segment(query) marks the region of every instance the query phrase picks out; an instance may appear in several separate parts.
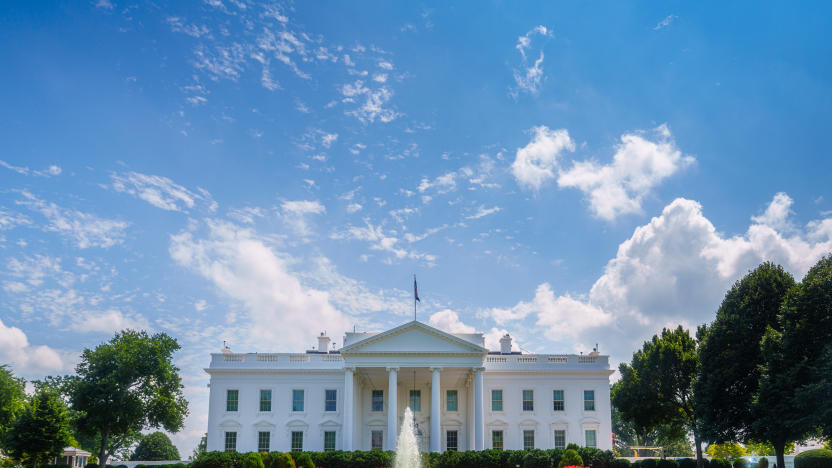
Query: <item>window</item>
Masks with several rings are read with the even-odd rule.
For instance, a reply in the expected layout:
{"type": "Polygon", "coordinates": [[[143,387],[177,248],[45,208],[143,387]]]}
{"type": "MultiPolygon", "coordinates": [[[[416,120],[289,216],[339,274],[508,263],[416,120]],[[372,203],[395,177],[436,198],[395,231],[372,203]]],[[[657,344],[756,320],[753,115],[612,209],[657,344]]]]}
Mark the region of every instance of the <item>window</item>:
{"type": "Polygon", "coordinates": [[[554,446],[557,450],[557,448],[564,449],[566,446],[566,430],[554,430],[554,446]]]}
{"type": "Polygon", "coordinates": [[[272,391],[270,390],[260,390],[260,396],[259,411],[264,412],[271,412],[271,407],[272,391]]]}
{"type": "Polygon", "coordinates": [[[333,389],[325,390],[325,411],[332,412],[336,411],[337,405],[337,391],[333,389]]]}
{"type": "Polygon", "coordinates": [[[447,390],[446,395],[446,411],[458,411],[458,394],[457,390],[447,390]]]}
{"type": "Polygon", "coordinates": [[[524,450],[529,450],[534,449],[534,430],[523,430],[523,444],[524,450]]]}
{"type": "Polygon", "coordinates": [[[491,390],[491,405],[492,411],[503,411],[503,390],[491,390]]]}
{"type": "Polygon", "coordinates": [[[233,412],[238,411],[238,406],[239,390],[227,390],[227,398],[226,411],[233,412]]]}
{"type": "Polygon", "coordinates": [[[291,431],[291,451],[303,451],[303,431],[291,431]]]}
{"type": "Polygon", "coordinates": [[[595,411],[595,401],[594,390],[584,390],[584,411],[595,411]]]}
{"type": "Polygon", "coordinates": [[[503,431],[499,430],[493,430],[492,433],[492,448],[494,449],[503,450],[503,431]]]}
{"type": "Polygon", "coordinates": [[[553,390],[553,411],[564,411],[565,407],[564,400],[564,390],[553,390]]]}
{"type": "Polygon", "coordinates": [[[522,407],[523,411],[533,411],[534,409],[533,397],[534,393],[533,390],[523,390],[522,395],[523,400],[522,401],[522,407]]]}
{"type": "Polygon", "coordinates": [[[269,452],[270,448],[270,432],[266,432],[260,431],[262,432],[258,432],[258,452],[269,452]]]}
{"type": "Polygon", "coordinates": [[[371,410],[375,412],[379,412],[383,411],[383,390],[372,390],[372,405],[371,410]]]}
{"type": "Polygon", "coordinates": [[[293,390],[292,411],[297,412],[304,412],[304,390],[299,390],[295,389],[297,390],[293,390]]]}
{"type": "Polygon", "coordinates": [[[383,450],[383,430],[371,430],[371,450],[383,450]]]}
{"type": "Polygon", "coordinates": [[[336,431],[324,431],[324,451],[334,451],[336,447],[336,431]]]}
{"type": "Polygon", "coordinates": [[[446,433],[446,450],[451,451],[458,451],[458,431],[454,430],[447,430],[446,433]]]}
{"type": "Polygon", "coordinates": [[[409,397],[409,405],[412,411],[421,411],[421,394],[420,390],[410,390],[409,397]]]}
{"type": "Polygon", "coordinates": [[[236,450],[237,432],[225,432],[225,452],[235,452],[236,450]]]}
{"type": "Polygon", "coordinates": [[[596,447],[596,431],[594,430],[585,430],[586,447],[596,447]]]}

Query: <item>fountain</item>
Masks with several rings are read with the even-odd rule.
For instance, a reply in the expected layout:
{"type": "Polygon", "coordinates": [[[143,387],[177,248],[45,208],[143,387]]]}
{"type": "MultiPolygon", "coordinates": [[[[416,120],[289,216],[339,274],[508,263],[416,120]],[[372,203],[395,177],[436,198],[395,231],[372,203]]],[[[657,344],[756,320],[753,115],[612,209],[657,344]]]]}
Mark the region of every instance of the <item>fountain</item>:
{"type": "Polygon", "coordinates": [[[413,413],[408,405],[405,411],[399,435],[397,441],[396,452],[393,464],[393,468],[421,468],[421,456],[416,437],[416,432],[413,413]]]}

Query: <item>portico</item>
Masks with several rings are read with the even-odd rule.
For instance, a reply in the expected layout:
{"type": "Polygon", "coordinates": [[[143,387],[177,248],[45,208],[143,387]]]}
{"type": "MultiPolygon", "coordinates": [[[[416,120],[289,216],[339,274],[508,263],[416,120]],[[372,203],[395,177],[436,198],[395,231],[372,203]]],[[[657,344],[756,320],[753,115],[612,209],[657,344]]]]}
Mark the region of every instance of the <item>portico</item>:
{"type": "Polygon", "coordinates": [[[344,361],[345,395],[343,450],[379,448],[379,430],[382,434],[382,448],[394,450],[402,415],[407,407],[411,407],[419,433],[418,437],[424,451],[441,451],[448,447],[448,439],[441,436],[451,431],[450,439],[457,449],[483,449],[483,364],[488,350],[476,343],[477,336],[472,336],[472,340],[442,332],[418,322],[412,322],[368,338],[361,333],[348,333],[341,354],[344,361]],[[379,384],[386,381],[386,388],[381,389],[379,384]],[[359,388],[357,393],[349,390],[359,388]]]}

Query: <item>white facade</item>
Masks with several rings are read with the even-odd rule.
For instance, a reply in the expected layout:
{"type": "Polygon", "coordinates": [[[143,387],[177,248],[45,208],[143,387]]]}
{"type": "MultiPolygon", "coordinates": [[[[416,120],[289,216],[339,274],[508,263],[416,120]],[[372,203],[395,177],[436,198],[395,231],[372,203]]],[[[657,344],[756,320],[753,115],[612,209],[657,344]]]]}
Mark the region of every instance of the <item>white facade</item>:
{"type": "Polygon", "coordinates": [[[411,399],[423,451],[444,451],[455,444],[458,450],[496,448],[519,449],[530,446],[545,449],[572,443],[594,445],[601,449],[612,449],[608,355],[556,355],[511,353],[510,337],[503,337],[502,352],[488,352],[482,334],[450,334],[415,321],[381,333],[347,333],[341,350],[328,351],[329,338],[320,336],[318,350],[304,353],[260,353],[236,354],[226,350],[212,355],[210,367],[210,395],[207,450],[256,451],[262,449],[288,451],[294,448],[308,451],[393,449],[403,414],[411,399]]]}

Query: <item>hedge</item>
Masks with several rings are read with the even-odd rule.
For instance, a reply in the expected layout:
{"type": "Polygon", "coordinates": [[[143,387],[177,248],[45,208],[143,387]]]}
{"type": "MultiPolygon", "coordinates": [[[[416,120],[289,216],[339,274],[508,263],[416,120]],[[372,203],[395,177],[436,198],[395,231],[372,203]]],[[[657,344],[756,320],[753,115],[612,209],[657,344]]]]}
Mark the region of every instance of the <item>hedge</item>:
{"type": "MultiPolygon", "coordinates": [[[[697,462],[695,459],[689,458],[683,458],[678,460],[677,460],[679,468],[697,468],[697,462]]],[[[705,468],[707,468],[707,464],[705,464],[705,468]]]]}
{"type": "MultiPolygon", "coordinates": [[[[162,464],[158,465],[138,464],[134,468],[188,468],[189,465],[184,463],[176,463],[174,464],[162,464]]],[[[114,468],[118,468],[122,466],[126,468],[126,465],[120,465],[114,468]]],[[[90,465],[88,463],[87,467],[90,465]]]]}
{"type": "Polygon", "coordinates": [[[795,457],[794,462],[795,468],[832,468],[832,450],[826,449],[815,449],[806,451],[799,454],[795,457]]]}
{"type": "Polygon", "coordinates": [[[679,468],[679,464],[674,460],[670,459],[661,459],[657,461],[657,468],[679,468]]]}
{"type": "MultiPolygon", "coordinates": [[[[571,443],[566,449],[498,450],[494,449],[461,452],[451,451],[423,454],[423,468],[518,468],[556,468],[566,465],[576,465],[593,468],[681,468],[675,465],[657,466],[656,460],[646,460],[639,464],[630,465],[629,461],[616,459],[611,451],[605,451],[595,448],[579,447],[571,443]]],[[[369,468],[392,467],[396,452],[374,450],[372,451],[352,451],[302,452],[288,453],[276,452],[264,453],[208,452],[203,454],[187,466],[181,464],[154,466],[140,466],[136,468],[369,468]]],[[[732,468],[728,466],[715,468],[732,468]]]]}

